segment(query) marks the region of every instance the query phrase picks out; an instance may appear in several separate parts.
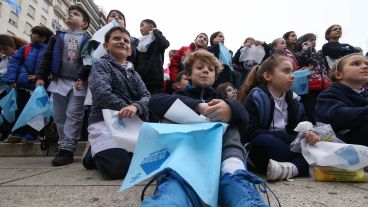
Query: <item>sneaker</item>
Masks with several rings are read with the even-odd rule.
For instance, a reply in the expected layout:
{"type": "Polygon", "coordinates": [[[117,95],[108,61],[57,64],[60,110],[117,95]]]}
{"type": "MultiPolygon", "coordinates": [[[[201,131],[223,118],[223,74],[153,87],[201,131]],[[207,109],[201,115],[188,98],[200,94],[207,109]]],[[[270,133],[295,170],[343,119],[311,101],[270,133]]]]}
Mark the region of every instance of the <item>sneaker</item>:
{"type": "Polygon", "coordinates": [[[38,141],[38,136],[36,135],[28,134],[23,138],[22,142],[27,143],[32,142],[30,143],[38,141]]]}
{"type": "Polygon", "coordinates": [[[191,186],[186,183],[186,181],[181,178],[181,176],[174,171],[170,169],[166,169],[148,183],[144,189],[141,196],[141,200],[143,200],[141,207],[152,207],[175,206],[192,207],[203,206],[202,202],[191,186]],[[144,199],[144,193],[148,186],[157,178],[157,183],[154,195],[144,199]]]}
{"type": "Polygon", "coordinates": [[[266,185],[264,181],[260,178],[256,176],[245,170],[237,170],[233,174],[225,173],[220,180],[219,195],[219,202],[221,206],[226,207],[240,207],[251,206],[264,207],[268,206],[264,201],[255,185],[256,184],[261,184],[266,185]]]}
{"type": "Polygon", "coordinates": [[[96,168],[94,163],[93,160],[91,152],[91,147],[88,141],[87,141],[85,150],[84,151],[82,157],[82,165],[83,165],[85,169],[90,170],[90,169],[94,169],[96,168]]]}
{"type": "Polygon", "coordinates": [[[52,161],[52,165],[55,166],[62,166],[67,165],[73,162],[73,152],[72,152],[65,150],[60,150],[60,151],[52,161]]]}
{"type": "Polygon", "coordinates": [[[7,137],[8,138],[4,140],[4,143],[20,143],[23,139],[24,138],[18,135],[12,134],[11,134],[7,137]]]}
{"type": "Polygon", "coordinates": [[[285,179],[291,181],[292,176],[293,177],[292,172],[293,164],[289,162],[278,162],[271,159],[270,158],[267,168],[267,180],[272,181],[281,180],[285,179]]]}

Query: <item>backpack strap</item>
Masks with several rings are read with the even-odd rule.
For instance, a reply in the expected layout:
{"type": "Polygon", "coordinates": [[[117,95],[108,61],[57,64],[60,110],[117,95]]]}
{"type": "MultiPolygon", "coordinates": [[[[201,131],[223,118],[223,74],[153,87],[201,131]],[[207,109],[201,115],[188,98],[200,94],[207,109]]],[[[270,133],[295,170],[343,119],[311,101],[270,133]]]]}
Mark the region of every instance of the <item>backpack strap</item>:
{"type": "Polygon", "coordinates": [[[32,45],[31,44],[27,44],[24,49],[23,58],[24,56],[23,61],[23,65],[26,70],[28,74],[32,74],[26,65],[27,64],[24,64],[28,55],[30,52],[32,48],[32,45]]]}
{"type": "Polygon", "coordinates": [[[257,87],[256,87],[252,89],[251,94],[252,98],[254,99],[256,106],[257,107],[260,119],[260,125],[263,129],[267,129],[269,121],[270,113],[271,113],[270,98],[263,90],[257,87]]]}
{"type": "Polygon", "coordinates": [[[26,59],[28,55],[32,48],[32,45],[31,44],[27,44],[24,51],[24,61],[26,59]]]}

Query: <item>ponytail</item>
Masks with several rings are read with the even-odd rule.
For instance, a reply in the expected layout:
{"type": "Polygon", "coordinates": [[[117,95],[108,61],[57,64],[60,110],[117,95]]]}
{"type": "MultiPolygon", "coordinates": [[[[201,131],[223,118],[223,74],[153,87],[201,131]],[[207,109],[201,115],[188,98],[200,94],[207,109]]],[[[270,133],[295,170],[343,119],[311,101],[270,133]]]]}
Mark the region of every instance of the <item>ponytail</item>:
{"type": "Polygon", "coordinates": [[[279,64],[284,60],[291,61],[289,57],[281,55],[275,55],[277,56],[272,56],[266,59],[261,65],[257,65],[252,68],[247,77],[244,81],[240,89],[239,100],[243,103],[246,97],[254,87],[255,87],[262,84],[266,85],[267,83],[263,76],[265,72],[267,72],[272,73],[275,67],[279,64]]]}

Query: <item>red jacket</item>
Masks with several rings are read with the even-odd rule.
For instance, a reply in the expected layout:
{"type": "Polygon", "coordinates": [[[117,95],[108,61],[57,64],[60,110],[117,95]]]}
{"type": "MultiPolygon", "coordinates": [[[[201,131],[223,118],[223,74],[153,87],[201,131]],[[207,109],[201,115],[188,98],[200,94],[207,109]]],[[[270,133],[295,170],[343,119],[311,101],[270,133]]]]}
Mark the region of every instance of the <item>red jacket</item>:
{"type": "Polygon", "coordinates": [[[184,46],[182,47],[177,51],[172,59],[169,67],[170,71],[170,80],[173,84],[176,80],[176,77],[179,72],[181,71],[180,66],[180,65],[184,60],[187,55],[190,54],[195,51],[195,47],[196,48],[194,43],[192,43],[188,46],[184,46]]]}

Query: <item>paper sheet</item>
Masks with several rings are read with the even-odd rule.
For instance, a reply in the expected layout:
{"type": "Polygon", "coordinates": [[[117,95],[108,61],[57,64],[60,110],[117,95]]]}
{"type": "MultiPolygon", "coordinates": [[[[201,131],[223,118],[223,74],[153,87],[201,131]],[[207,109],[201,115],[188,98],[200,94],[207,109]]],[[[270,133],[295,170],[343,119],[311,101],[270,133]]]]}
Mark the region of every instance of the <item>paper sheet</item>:
{"type": "Polygon", "coordinates": [[[179,99],[177,99],[172,105],[169,109],[164,116],[166,118],[176,123],[181,124],[201,123],[210,122],[207,118],[202,115],[199,115],[186,105],[179,99]]]}
{"type": "Polygon", "coordinates": [[[111,135],[120,146],[130,152],[134,152],[135,147],[137,142],[140,129],[140,128],[143,123],[143,122],[138,116],[132,117],[134,118],[128,119],[126,118],[122,119],[118,117],[118,111],[115,111],[107,109],[103,109],[102,111],[106,125],[111,135]]]}

